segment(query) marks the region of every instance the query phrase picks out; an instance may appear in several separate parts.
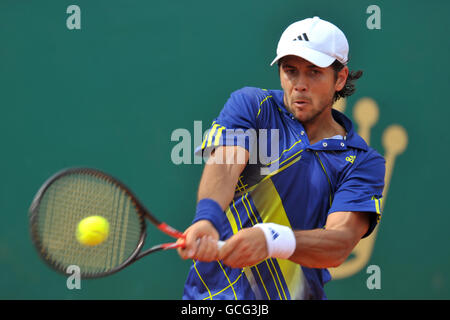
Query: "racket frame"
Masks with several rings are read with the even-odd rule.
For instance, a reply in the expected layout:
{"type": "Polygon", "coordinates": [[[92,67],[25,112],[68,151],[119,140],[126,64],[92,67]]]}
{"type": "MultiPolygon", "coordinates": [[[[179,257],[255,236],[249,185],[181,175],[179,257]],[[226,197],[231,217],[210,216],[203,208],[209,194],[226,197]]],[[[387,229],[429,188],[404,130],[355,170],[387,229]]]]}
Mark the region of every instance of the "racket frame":
{"type": "Polygon", "coordinates": [[[75,174],[88,174],[106,180],[110,183],[118,187],[128,195],[139,216],[140,228],[140,236],[136,247],[129,257],[120,264],[106,271],[100,272],[84,272],[81,270],[81,278],[86,279],[99,278],[111,275],[121,270],[143,257],[154,252],[183,246],[183,244],[167,243],[156,245],[142,252],[141,251],[144,245],[147,233],[147,227],[145,219],[150,221],[154,225],[162,232],[174,238],[185,238],[182,233],[155,218],[148,209],[144,207],[135,195],[131,191],[128,187],[119,180],[104,172],[96,169],[80,167],[73,167],[60,170],[45,181],[36,194],[30,206],[29,213],[30,229],[31,239],[37,250],[41,259],[52,268],[66,275],[68,274],[61,264],[48,258],[50,254],[43,245],[39,235],[38,225],[39,207],[44,194],[51,185],[56,181],[65,176],[75,174]]]}

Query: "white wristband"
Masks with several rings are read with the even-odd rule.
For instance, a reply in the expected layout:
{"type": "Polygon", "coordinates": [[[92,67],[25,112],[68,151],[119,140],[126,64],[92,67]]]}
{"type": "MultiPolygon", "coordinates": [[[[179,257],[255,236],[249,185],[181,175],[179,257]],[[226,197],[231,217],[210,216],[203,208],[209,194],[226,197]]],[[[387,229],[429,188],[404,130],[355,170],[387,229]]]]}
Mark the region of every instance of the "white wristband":
{"type": "Polygon", "coordinates": [[[268,256],[275,258],[287,259],[294,253],[296,246],[296,241],[294,233],[292,229],[288,227],[281,225],[273,223],[261,223],[253,226],[260,228],[264,232],[266,240],[268,252],[268,256]]]}

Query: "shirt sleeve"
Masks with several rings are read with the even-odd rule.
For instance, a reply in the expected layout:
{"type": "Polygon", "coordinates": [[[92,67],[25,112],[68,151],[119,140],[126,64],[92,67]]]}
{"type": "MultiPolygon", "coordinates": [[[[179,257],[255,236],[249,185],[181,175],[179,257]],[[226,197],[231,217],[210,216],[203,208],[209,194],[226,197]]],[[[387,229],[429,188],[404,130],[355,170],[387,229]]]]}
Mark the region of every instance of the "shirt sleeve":
{"type": "Polygon", "coordinates": [[[374,213],[370,215],[370,226],[363,238],[369,236],[372,232],[381,218],[382,200],[382,195],[384,187],[385,167],[385,159],[375,151],[371,150],[368,155],[359,161],[355,160],[352,169],[344,176],[342,181],[338,187],[333,199],[332,205],[328,214],[339,211],[365,212],[374,213]]]}
{"type": "Polygon", "coordinates": [[[238,146],[243,147],[249,151],[254,143],[256,143],[257,118],[258,112],[258,102],[264,94],[263,90],[256,88],[245,87],[232,93],[217,118],[215,118],[210,128],[207,132],[203,140],[201,145],[196,147],[194,154],[208,156],[214,148],[225,145],[238,146]]]}

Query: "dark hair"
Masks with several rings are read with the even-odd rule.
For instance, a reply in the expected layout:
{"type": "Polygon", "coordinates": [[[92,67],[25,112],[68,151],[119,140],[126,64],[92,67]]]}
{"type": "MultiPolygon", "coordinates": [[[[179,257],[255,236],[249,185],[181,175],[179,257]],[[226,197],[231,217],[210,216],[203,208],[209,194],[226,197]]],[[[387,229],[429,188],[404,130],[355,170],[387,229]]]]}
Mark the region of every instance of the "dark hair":
{"type": "MultiPolygon", "coordinates": [[[[333,102],[337,101],[338,99],[348,97],[346,96],[351,96],[355,91],[356,90],[354,82],[362,76],[363,72],[362,70],[358,70],[356,71],[350,71],[345,84],[342,90],[338,91],[336,91],[334,95],[333,102]]],[[[343,69],[345,65],[341,63],[337,60],[335,60],[331,65],[335,73],[335,79],[337,79],[337,73],[343,69]]],[[[277,63],[279,68],[281,67],[281,63],[283,59],[279,59],[277,63]]]]}
{"type": "MultiPolygon", "coordinates": [[[[362,76],[363,72],[362,70],[358,70],[356,71],[350,71],[347,78],[346,82],[342,90],[338,91],[335,92],[334,97],[334,102],[341,98],[344,98],[348,96],[351,96],[355,91],[356,90],[354,82],[362,76]]],[[[345,65],[341,63],[337,60],[335,60],[331,66],[335,72],[335,77],[337,80],[337,75],[340,70],[342,70],[345,65]]]]}

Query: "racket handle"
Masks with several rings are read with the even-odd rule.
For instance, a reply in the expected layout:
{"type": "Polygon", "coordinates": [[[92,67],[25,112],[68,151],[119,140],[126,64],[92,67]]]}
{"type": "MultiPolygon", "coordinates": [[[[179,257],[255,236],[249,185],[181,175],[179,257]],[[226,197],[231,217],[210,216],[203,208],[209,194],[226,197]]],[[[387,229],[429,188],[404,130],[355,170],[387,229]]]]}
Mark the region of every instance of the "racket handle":
{"type": "MultiPolygon", "coordinates": [[[[225,243],[225,241],[218,240],[217,243],[218,249],[220,250],[225,243]]],[[[200,239],[197,239],[197,246],[200,241],[200,239]]]]}
{"type": "Polygon", "coordinates": [[[218,247],[219,251],[225,243],[225,241],[218,240],[220,241],[217,242],[218,247]]]}

